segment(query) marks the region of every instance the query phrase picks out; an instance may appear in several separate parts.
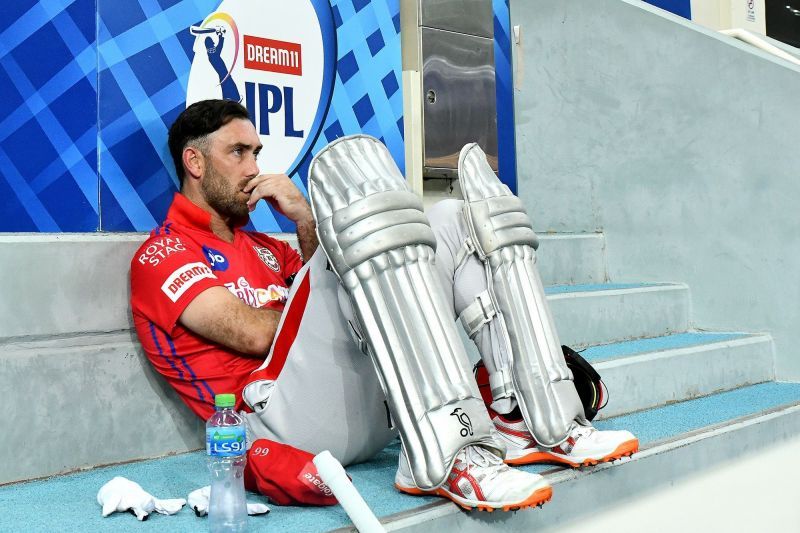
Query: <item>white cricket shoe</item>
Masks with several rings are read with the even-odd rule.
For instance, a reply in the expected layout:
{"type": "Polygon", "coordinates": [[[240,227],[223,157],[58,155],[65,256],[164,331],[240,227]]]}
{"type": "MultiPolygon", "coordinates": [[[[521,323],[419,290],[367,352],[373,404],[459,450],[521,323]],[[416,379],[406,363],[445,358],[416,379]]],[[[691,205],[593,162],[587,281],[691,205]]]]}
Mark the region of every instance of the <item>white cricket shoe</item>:
{"type": "Polygon", "coordinates": [[[414,495],[438,495],[449,499],[467,510],[476,509],[490,512],[496,509],[512,511],[544,504],[552,498],[552,488],[542,476],[510,468],[493,452],[479,446],[472,445],[466,447],[457,454],[452,470],[442,485],[435,489],[427,491],[417,488],[412,478],[405,454],[401,451],[398,470],[395,479],[395,487],[402,492],[414,495]]]}
{"type": "Polygon", "coordinates": [[[496,413],[491,413],[493,422],[507,448],[506,464],[519,465],[538,463],[555,463],[564,464],[574,467],[587,466],[615,460],[625,456],[629,456],[638,451],[640,441],[629,431],[602,431],[590,426],[577,425],[561,445],[550,448],[540,446],[528,430],[523,419],[511,420],[496,413]]]}

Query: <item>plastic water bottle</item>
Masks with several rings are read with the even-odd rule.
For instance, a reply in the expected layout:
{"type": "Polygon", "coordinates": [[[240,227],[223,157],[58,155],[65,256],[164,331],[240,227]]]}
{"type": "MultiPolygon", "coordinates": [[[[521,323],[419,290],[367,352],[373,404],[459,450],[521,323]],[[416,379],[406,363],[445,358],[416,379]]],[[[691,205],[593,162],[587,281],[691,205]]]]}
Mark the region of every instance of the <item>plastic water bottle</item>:
{"type": "Polygon", "coordinates": [[[243,473],[245,468],[247,446],[245,424],[244,418],[234,411],[235,401],[235,394],[218,394],[215,398],[216,411],[206,423],[206,446],[208,457],[208,465],[211,475],[211,489],[208,515],[211,532],[242,532],[246,530],[247,515],[243,473]]]}

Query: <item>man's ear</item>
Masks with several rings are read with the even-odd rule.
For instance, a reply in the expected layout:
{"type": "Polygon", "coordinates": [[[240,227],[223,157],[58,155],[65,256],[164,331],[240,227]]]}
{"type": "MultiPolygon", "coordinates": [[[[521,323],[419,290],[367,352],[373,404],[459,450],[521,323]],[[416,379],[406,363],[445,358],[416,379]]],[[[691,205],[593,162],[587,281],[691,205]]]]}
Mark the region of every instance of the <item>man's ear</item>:
{"type": "Polygon", "coordinates": [[[194,178],[196,179],[202,176],[205,170],[205,158],[201,151],[196,147],[190,146],[185,147],[182,155],[183,159],[183,165],[186,171],[186,176],[189,178],[194,178]]]}

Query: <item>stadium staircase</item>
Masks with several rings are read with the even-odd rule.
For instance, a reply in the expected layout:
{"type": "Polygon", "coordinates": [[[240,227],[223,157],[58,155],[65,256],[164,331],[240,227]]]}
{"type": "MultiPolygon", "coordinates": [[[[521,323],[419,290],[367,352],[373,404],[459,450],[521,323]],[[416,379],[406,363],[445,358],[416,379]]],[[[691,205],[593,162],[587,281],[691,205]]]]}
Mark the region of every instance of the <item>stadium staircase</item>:
{"type": "MultiPolygon", "coordinates": [[[[767,436],[774,444],[800,435],[800,384],[774,381],[773,342],[768,333],[702,331],[691,319],[691,291],[685,284],[668,282],[644,283],[606,279],[604,234],[541,234],[539,265],[562,341],[581,350],[605,378],[611,398],[596,425],[603,429],[627,428],[639,436],[642,449],[629,460],[577,470],[548,466],[525,467],[547,476],[554,488],[554,500],[542,508],[511,513],[466,513],[443,499],[401,495],[392,488],[398,450],[396,441],[372,461],[348,468],[354,482],[389,531],[546,531],[580,518],[599,506],[619,504],[634,494],[656,491],[699,472],[736,460],[767,436]]],[[[102,519],[95,498],[99,486],[118,474],[138,482],[157,498],[182,497],[208,482],[201,446],[202,426],[150,369],[129,326],[127,277],[128,263],[143,235],[11,236],[0,238],[6,314],[12,317],[2,328],[3,369],[0,380],[6,399],[13,398],[16,431],[2,432],[2,449],[20,451],[4,460],[0,472],[1,530],[14,523],[12,530],[51,531],[57,526],[66,530],[128,531],[135,527],[133,515],[119,513],[102,519]]],[[[273,508],[270,515],[249,518],[250,531],[324,531],[353,528],[342,508],[273,508]]],[[[195,531],[207,525],[186,507],[175,516],[152,515],[144,527],[149,531],[195,531]]]]}

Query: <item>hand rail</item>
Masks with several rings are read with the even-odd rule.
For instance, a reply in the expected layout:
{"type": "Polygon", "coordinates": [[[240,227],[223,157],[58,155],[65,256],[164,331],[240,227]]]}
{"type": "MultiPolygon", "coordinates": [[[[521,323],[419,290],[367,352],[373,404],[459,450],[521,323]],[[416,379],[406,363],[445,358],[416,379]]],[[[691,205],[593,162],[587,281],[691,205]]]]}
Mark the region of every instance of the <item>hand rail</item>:
{"type": "Polygon", "coordinates": [[[738,28],[726,30],[721,30],[719,32],[740,40],[778,57],[788,61],[800,67],[800,59],[790,54],[771,44],[765,40],[746,30],[738,28]]]}

